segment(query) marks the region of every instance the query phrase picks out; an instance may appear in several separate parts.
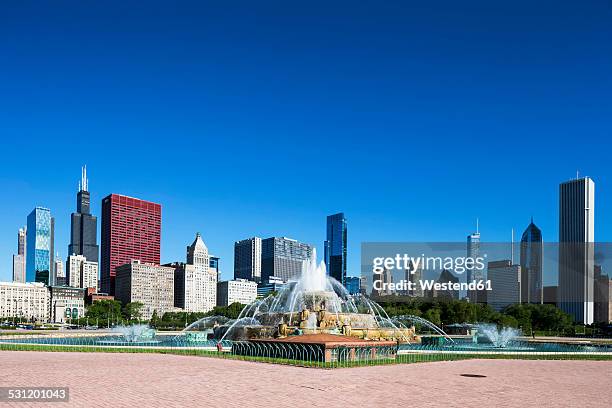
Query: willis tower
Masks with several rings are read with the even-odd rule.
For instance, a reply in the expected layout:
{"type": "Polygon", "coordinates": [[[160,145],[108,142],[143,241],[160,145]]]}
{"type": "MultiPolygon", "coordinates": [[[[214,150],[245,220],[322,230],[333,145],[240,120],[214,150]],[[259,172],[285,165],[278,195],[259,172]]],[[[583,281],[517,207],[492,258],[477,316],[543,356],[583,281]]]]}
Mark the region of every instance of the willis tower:
{"type": "Polygon", "coordinates": [[[88,181],[86,171],[86,165],[82,169],[82,176],[77,195],[77,212],[71,214],[71,233],[70,244],[68,248],[68,254],[83,255],[87,261],[94,262],[98,262],[97,227],[97,217],[90,214],[90,194],[88,190],[88,181]]]}

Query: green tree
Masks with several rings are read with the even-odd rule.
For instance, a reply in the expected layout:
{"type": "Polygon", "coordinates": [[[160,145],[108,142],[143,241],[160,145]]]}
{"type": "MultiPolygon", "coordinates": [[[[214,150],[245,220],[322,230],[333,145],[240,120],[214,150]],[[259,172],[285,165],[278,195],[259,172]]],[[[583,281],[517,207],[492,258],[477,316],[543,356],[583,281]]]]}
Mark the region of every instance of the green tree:
{"type": "Polygon", "coordinates": [[[152,316],[150,320],[150,325],[153,327],[157,328],[159,324],[160,320],[156,309],[155,309],[152,314],[152,316]]]}
{"type": "Polygon", "coordinates": [[[110,323],[114,322],[121,318],[121,303],[116,300],[100,300],[94,302],[87,307],[85,315],[92,324],[96,320],[100,326],[106,326],[110,323]]]}
{"type": "Polygon", "coordinates": [[[123,316],[128,320],[136,320],[141,319],[142,315],[141,311],[144,305],[140,302],[131,302],[126,304],[123,308],[123,316]]]}

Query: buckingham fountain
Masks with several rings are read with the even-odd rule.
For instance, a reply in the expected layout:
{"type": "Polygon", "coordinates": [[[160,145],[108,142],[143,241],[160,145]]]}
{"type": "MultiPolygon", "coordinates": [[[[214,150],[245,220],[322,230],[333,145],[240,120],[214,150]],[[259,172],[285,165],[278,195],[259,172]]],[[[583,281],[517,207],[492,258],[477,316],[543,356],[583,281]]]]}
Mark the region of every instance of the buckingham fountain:
{"type": "Polygon", "coordinates": [[[380,305],[362,295],[352,295],[335,279],[327,275],[325,264],[316,262],[316,254],[313,250],[312,258],[304,263],[301,276],[296,280],[289,283],[277,293],[247,305],[241,312],[237,319],[231,320],[218,316],[204,318],[193,323],[185,329],[185,337],[195,339],[204,334],[207,339],[242,341],[252,342],[258,344],[281,343],[306,344],[335,344],[339,347],[378,346],[396,346],[401,343],[417,343],[420,339],[416,336],[414,325],[408,326],[391,319],[380,305]]]}

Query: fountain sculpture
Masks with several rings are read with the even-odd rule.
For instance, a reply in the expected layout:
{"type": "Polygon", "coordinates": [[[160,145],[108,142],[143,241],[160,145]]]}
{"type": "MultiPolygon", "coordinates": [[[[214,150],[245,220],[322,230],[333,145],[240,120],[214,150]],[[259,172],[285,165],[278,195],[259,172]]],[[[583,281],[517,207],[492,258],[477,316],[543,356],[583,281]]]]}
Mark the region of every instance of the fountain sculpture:
{"type": "Polygon", "coordinates": [[[362,295],[350,295],[342,284],[327,275],[324,262],[317,265],[315,250],[310,260],[304,262],[301,276],[295,281],[290,282],[276,294],[254,302],[244,308],[237,319],[224,322],[220,316],[209,317],[197,321],[185,329],[186,332],[212,330],[211,338],[219,340],[243,340],[281,338],[296,335],[308,335],[317,334],[349,336],[353,338],[368,340],[391,341],[405,343],[418,341],[414,327],[404,325],[390,319],[381,306],[362,295]]]}

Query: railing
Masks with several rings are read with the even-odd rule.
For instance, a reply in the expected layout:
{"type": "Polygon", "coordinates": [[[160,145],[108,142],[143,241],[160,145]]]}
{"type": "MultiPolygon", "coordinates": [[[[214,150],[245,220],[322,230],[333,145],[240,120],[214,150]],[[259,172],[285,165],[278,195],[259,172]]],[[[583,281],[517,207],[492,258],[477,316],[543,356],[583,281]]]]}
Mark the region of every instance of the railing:
{"type": "Polygon", "coordinates": [[[321,345],[273,342],[226,341],[220,343],[214,340],[199,342],[186,341],[179,336],[159,335],[153,340],[133,343],[124,342],[117,336],[87,334],[69,335],[55,333],[46,335],[31,334],[23,335],[0,335],[0,350],[28,351],[53,351],[174,354],[204,356],[227,359],[242,360],[307,367],[334,368],[390,364],[400,364],[439,361],[449,361],[476,358],[535,359],[583,359],[612,360],[612,345],[586,347],[582,345],[565,345],[560,348],[558,344],[542,346],[538,345],[537,351],[532,350],[523,352],[511,348],[507,350],[476,349],[468,344],[455,344],[450,347],[412,345],[388,346],[371,345],[339,347],[327,349],[321,345]]]}

